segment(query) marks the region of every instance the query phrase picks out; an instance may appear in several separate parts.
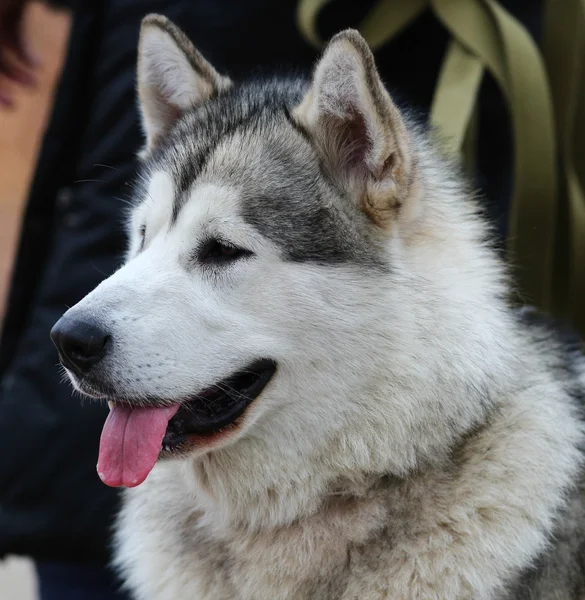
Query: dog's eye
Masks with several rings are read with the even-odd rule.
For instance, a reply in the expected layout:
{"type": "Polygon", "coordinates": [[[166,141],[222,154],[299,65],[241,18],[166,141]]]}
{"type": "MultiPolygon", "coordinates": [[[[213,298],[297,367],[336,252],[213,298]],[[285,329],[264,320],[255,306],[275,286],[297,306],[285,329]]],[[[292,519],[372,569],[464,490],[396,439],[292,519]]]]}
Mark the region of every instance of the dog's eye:
{"type": "Polygon", "coordinates": [[[246,250],[216,239],[206,241],[198,252],[198,260],[205,264],[223,263],[237,260],[241,258],[247,257],[252,255],[252,252],[246,250]]]}
{"type": "Polygon", "coordinates": [[[143,247],[145,242],[146,226],[145,224],[142,224],[139,230],[140,242],[140,249],[141,251],[143,247]]]}

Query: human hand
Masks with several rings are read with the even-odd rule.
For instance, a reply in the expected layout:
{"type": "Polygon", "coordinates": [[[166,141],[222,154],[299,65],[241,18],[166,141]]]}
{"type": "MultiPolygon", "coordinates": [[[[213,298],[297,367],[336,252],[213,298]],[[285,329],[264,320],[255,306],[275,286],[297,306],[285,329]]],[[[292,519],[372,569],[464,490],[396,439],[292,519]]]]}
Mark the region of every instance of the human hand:
{"type": "Polygon", "coordinates": [[[39,61],[30,48],[24,38],[23,23],[24,12],[27,4],[27,0],[0,0],[0,106],[11,107],[14,103],[14,91],[13,84],[23,85],[29,87],[35,85],[36,79],[31,71],[38,65],[39,61]]]}

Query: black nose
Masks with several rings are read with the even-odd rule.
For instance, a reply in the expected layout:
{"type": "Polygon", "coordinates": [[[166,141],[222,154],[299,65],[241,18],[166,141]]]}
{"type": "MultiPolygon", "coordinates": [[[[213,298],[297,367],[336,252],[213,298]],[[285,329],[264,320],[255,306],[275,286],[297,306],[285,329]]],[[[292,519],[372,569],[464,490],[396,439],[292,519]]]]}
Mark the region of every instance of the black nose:
{"type": "Polygon", "coordinates": [[[63,365],[79,373],[85,373],[102,359],[105,353],[110,337],[106,331],[95,322],[82,321],[64,316],[53,327],[50,334],[53,342],[57,348],[63,365]]]}

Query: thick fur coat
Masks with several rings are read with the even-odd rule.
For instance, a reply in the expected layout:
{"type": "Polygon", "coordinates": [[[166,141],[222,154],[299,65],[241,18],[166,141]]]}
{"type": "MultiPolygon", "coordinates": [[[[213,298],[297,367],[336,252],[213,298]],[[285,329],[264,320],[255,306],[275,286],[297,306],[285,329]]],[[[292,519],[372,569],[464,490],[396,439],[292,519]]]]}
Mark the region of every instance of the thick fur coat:
{"type": "Polygon", "coordinates": [[[395,105],[379,78],[370,49],[355,31],[342,32],[331,40],[309,81],[288,78],[237,84],[218,74],[171,23],[155,15],[144,20],[137,79],[146,135],[141,182],[129,221],[131,243],[126,264],[63,317],[97,320],[112,339],[107,355],[82,377],[69,371],[80,391],[115,401],[125,397],[143,405],[176,401],[209,387],[257,357],[272,358],[279,368],[232,433],[212,439],[194,437],[189,451],[162,456],[144,483],[127,491],[116,534],[117,564],[136,600],[574,600],[585,597],[585,496],[582,483],[585,364],[575,345],[570,345],[529,311],[516,312],[508,304],[509,281],[472,194],[455,169],[395,105]],[[210,237],[227,245],[234,258],[205,263],[198,250],[210,237]]]}

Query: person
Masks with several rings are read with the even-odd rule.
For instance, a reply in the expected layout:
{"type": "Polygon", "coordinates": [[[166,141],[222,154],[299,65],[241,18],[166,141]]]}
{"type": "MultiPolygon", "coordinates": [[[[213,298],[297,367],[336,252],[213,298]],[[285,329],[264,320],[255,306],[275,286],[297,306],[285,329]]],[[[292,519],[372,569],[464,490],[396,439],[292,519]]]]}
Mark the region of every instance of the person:
{"type": "MultiPolygon", "coordinates": [[[[95,471],[99,436],[107,408],[95,402],[81,403],[56,369],[57,357],[48,332],[67,307],[76,303],[120,264],[125,246],[123,214],[135,174],[137,153],[142,141],[135,99],[135,63],[140,19],[149,12],[163,13],[183,29],[215,67],[236,79],[276,68],[308,68],[317,53],[300,35],[296,23],[297,0],[85,0],[59,3],[73,9],[73,24],[67,57],[27,203],[0,341],[0,508],[0,557],[9,553],[33,557],[37,569],[42,600],[123,598],[118,582],[107,567],[110,555],[110,532],[120,495],[100,482],[95,471]]],[[[426,15],[377,54],[381,71],[393,89],[400,90],[399,97],[424,115],[429,108],[448,35],[430,15],[426,15]]],[[[505,223],[511,183],[510,162],[511,145],[507,130],[499,125],[505,118],[505,107],[491,82],[486,83],[482,128],[487,132],[480,145],[478,174],[492,202],[491,211],[500,224],[505,223]]],[[[8,108],[17,101],[16,87],[33,85],[38,60],[30,41],[23,38],[21,22],[26,0],[0,0],[0,107],[8,108]]],[[[344,27],[357,25],[374,2],[357,3],[337,0],[324,8],[320,20],[325,38],[344,27]]],[[[533,7],[522,0],[510,0],[511,7],[532,14],[533,7]]]]}

